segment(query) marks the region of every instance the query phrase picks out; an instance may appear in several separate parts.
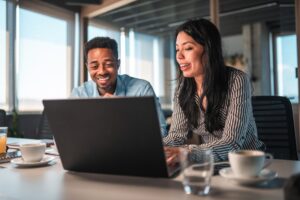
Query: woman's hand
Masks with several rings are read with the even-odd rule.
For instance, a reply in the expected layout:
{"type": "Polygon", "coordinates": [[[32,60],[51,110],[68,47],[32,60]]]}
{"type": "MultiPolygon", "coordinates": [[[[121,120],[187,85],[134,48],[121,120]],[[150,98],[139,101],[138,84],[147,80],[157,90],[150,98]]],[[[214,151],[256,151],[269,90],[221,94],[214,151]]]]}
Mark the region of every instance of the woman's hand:
{"type": "Polygon", "coordinates": [[[164,147],[165,154],[166,158],[167,165],[172,166],[179,162],[180,147],[164,147]]]}

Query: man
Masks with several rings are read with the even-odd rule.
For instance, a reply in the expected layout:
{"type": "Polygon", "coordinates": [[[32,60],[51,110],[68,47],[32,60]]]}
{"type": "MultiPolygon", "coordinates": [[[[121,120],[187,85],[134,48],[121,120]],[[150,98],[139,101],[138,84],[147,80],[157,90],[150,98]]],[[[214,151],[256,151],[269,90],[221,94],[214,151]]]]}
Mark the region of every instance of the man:
{"type": "MultiPolygon", "coordinates": [[[[118,70],[120,65],[120,61],[118,58],[118,49],[116,41],[108,37],[96,37],[86,43],[84,51],[85,62],[90,75],[92,81],[88,81],[84,83],[80,86],[73,89],[71,96],[74,97],[98,97],[121,96],[156,96],[154,91],[150,83],[144,80],[131,77],[127,75],[118,75],[118,70]]],[[[161,109],[160,104],[156,97],[156,102],[157,110],[159,117],[161,129],[161,133],[163,137],[167,135],[165,119],[161,109]]]]}

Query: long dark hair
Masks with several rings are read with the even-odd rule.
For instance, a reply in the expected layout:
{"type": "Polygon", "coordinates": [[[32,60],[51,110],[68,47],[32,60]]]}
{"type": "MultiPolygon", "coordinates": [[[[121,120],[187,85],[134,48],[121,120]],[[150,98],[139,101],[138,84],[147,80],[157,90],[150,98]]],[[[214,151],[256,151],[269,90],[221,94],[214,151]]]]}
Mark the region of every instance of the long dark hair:
{"type": "MultiPolygon", "coordinates": [[[[180,32],[184,32],[193,38],[198,43],[204,47],[203,56],[205,56],[204,71],[204,77],[202,85],[203,92],[198,105],[195,101],[195,97],[197,90],[197,86],[194,78],[188,78],[184,77],[177,63],[177,69],[179,70],[178,85],[179,92],[178,96],[180,105],[188,121],[190,130],[199,126],[198,121],[200,117],[200,108],[203,112],[205,111],[205,129],[211,133],[215,130],[219,130],[225,126],[220,123],[220,109],[224,103],[228,88],[228,79],[223,57],[220,33],[214,24],[205,19],[199,19],[197,20],[190,20],[179,26],[176,30],[175,39],[180,32]],[[207,99],[207,107],[206,112],[202,104],[205,96],[207,99]]],[[[199,59],[203,59],[199,57],[199,59]]]]}

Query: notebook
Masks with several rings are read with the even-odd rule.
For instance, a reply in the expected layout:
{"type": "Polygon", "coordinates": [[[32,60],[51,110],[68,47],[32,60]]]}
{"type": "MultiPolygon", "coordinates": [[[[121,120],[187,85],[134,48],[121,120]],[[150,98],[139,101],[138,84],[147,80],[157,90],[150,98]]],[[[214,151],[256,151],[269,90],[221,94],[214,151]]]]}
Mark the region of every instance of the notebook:
{"type": "Polygon", "coordinates": [[[128,175],[150,177],[172,177],[178,171],[178,167],[170,169],[167,168],[163,147],[159,121],[154,97],[115,97],[113,98],[71,99],[43,100],[45,112],[49,122],[50,127],[54,135],[57,147],[64,169],[72,171],[124,175],[128,175]]]}

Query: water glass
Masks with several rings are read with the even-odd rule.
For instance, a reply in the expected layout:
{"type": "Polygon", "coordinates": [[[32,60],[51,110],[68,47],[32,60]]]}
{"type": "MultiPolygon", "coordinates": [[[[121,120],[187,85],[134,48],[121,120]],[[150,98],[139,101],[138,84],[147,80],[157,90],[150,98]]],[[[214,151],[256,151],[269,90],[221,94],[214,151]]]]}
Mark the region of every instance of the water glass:
{"type": "Polygon", "coordinates": [[[198,149],[190,150],[182,148],[180,151],[180,161],[182,170],[183,178],[182,182],[184,189],[187,194],[206,195],[209,193],[211,181],[211,178],[213,174],[213,155],[211,149],[204,149],[202,150],[198,149]]]}
{"type": "Polygon", "coordinates": [[[0,127],[0,153],[4,153],[6,152],[6,148],[7,138],[8,127],[0,127]]]}

